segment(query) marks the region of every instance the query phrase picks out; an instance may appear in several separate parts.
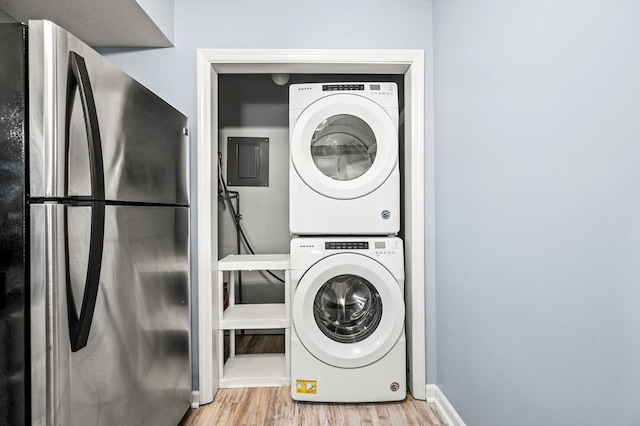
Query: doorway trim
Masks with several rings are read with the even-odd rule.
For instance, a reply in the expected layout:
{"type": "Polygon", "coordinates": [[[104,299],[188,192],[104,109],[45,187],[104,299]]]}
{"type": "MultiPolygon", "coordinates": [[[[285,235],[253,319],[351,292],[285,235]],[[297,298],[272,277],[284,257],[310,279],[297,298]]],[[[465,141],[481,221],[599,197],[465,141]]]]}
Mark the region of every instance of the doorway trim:
{"type": "Polygon", "coordinates": [[[429,116],[425,115],[425,67],[423,50],[283,49],[197,49],[197,196],[198,250],[197,265],[198,277],[199,403],[204,404],[212,401],[218,387],[218,360],[213,360],[218,352],[217,334],[214,330],[218,304],[213,302],[218,292],[213,291],[218,266],[217,233],[217,161],[218,141],[218,74],[239,73],[403,74],[405,90],[405,122],[404,179],[405,195],[403,209],[404,218],[406,326],[409,369],[409,386],[414,398],[426,400],[426,353],[425,294],[435,288],[434,217],[434,198],[435,184],[433,180],[434,152],[433,131],[425,132],[425,120],[432,127],[432,108],[428,108],[429,116]]]}

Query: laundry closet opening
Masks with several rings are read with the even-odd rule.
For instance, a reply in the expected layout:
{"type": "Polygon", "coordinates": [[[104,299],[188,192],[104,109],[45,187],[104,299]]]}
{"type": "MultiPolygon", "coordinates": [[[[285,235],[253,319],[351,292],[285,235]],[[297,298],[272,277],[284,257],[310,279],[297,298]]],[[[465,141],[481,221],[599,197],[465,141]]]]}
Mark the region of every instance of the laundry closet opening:
{"type": "MultiPolygon", "coordinates": [[[[218,388],[240,385],[237,377],[267,370],[262,363],[258,372],[245,368],[235,371],[233,363],[223,365],[221,349],[224,345],[221,333],[231,329],[284,329],[285,344],[290,341],[285,336],[291,332],[289,310],[281,308],[289,302],[285,291],[285,303],[265,303],[278,306],[280,313],[255,319],[243,314],[240,319],[222,313],[224,276],[231,271],[266,269],[274,270],[274,274],[291,274],[294,269],[289,266],[288,187],[284,185],[277,193],[284,198],[280,204],[267,197],[267,208],[247,210],[242,193],[240,210],[246,221],[257,220],[261,228],[248,236],[257,253],[276,252],[285,256],[265,254],[259,262],[231,262],[223,255],[236,248],[235,230],[218,217],[229,214],[219,205],[218,178],[219,169],[227,176],[226,164],[220,168],[218,155],[227,145],[226,128],[248,131],[255,127],[280,128],[283,139],[288,145],[288,88],[275,86],[270,73],[290,73],[288,84],[311,82],[393,81],[397,85],[399,96],[399,176],[401,184],[401,208],[400,233],[404,246],[406,343],[409,378],[408,386],[414,398],[426,399],[426,361],[435,362],[434,346],[426,346],[426,335],[435,335],[425,328],[427,314],[433,315],[432,304],[435,286],[433,150],[432,115],[431,85],[425,77],[425,56],[422,50],[283,49],[197,49],[198,120],[197,139],[197,287],[198,308],[193,317],[196,330],[194,367],[195,377],[194,404],[205,404],[212,401],[218,388]],[[267,113],[256,115],[255,110],[265,111],[265,103],[273,104],[267,113]],[[218,235],[220,227],[230,235],[218,235]],[[219,243],[223,237],[228,243],[219,243]]],[[[253,293],[251,276],[244,274],[243,301],[260,300],[267,302],[283,299],[276,280],[253,293]]],[[[240,188],[257,192],[261,189],[278,187],[270,170],[267,182],[256,167],[235,172],[241,180],[251,176],[259,186],[240,188]]],[[[288,153],[283,153],[278,165],[274,164],[279,154],[270,150],[269,168],[281,168],[283,175],[289,172],[288,153]]],[[[285,347],[285,354],[270,354],[256,359],[276,359],[280,370],[288,353],[285,347]]],[[[279,376],[271,378],[286,387],[291,383],[279,376]]],[[[257,311],[252,306],[243,306],[232,311],[257,311]]],[[[253,141],[259,144],[266,138],[260,131],[253,141]]],[[[243,255],[243,259],[256,257],[243,255]]]]}
{"type": "MultiPolygon", "coordinates": [[[[217,207],[218,211],[218,260],[235,253],[250,253],[244,237],[256,254],[288,254],[290,249],[289,212],[289,88],[290,84],[311,83],[394,82],[398,89],[399,131],[398,140],[400,175],[404,174],[404,74],[288,74],[289,79],[284,85],[276,84],[273,74],[218,74],[218,134],[219,176],[211,176],[218,181],[211,184],[218,185],[217,207]],[[256,163],[247,165],[242,156],[248,152],[249,157],[258,156],[256,163]],[[245,237],[238,233],[235,223],[237,216],[245,237]],[[264,175],[264,161],[268,161],[268,173],[264,175]]],[[[241,283],[235,282],[236,303],[284,303],[284,285],[278,278],[283,278],[283,271],[273,271],[271,275],[263,271],[242,271],[241,283]]],[[[247,334],[283,333],[283,330],[245,330],[247,334]]],[[[400,205],[404,206],[404,179],[400,178],[400,205]]],[[[404,238],[404,215],[401,215],[400,232],[398,236],[404,238]]]]}

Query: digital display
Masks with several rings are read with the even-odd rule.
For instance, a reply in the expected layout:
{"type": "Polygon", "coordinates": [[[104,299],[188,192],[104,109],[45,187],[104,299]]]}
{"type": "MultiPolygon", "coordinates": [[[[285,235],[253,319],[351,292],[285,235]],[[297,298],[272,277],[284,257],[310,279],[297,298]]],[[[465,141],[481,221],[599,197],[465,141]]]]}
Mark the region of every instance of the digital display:
{"type": "Polygon", "coordinates": [[[371,84],[370,86],[370,90],[380,90],[380,85],[378,84],[371,84]]]}
{"type": "Polygon", "coordinates": [[[379,241],[375,242],[375,248],[378,249],[384,249],[385,247],[385,242],[377,242],[379,241]]]}

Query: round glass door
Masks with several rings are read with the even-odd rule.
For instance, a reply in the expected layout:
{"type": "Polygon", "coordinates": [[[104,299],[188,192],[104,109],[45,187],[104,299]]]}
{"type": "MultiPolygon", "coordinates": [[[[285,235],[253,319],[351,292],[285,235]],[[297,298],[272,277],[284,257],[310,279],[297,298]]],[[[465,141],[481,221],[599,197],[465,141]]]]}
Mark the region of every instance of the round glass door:
{"type": "Polygon", "coordinates": [[[300,179],[311,189],[324,196],[335,199],[354,199],[365,196],[380,187],[392,173],[397,165],[398,153],[398,145],[397,110],[393,115],[371,100],[357,95],[338,94],[323,98],[311,104],[298,115],[292,125],[290,146],[292,165],[300,179]]]}
{"type": "Polygon", "coordinates": [[[339,114],[325,119],[316,127],[311,140],[311,155],[316,166],[325,176],[336,180],[343,181],[356,179],[368,171],[374,163],[377,151],[377,142],[374,132],[368,124],[358,117],[346,114],[339,114]]]}
{"type": "Polygon", "coordinates": [[[368,365],[378,360],[391,350],[402,333],[404,325],[404,299],[401,287],[392,273],[381,264],[369,257],[353,253],[341,253],[326,257],[311,266],[295,285],[291,316],[293,328],[302,345],[316,358],[327,364],[343,368],[354,368],[368,365]]]}
{"type": "Polygon", "coordinates": [[[313,304],[315,322],[323,333],[334,341],[342,343],[358,343],[370,336],[376,329],[382,316],[383,307],[380,294],[370,282],[360,276],[345,274],[332,278],[321,287],[316,296],[313,304]]]}

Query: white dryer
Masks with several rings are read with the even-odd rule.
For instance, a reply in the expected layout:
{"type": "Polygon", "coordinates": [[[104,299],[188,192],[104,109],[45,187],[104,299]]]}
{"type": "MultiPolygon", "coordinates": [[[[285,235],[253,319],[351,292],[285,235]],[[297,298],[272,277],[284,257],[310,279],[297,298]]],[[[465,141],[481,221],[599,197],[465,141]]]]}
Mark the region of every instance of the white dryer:
{"type": "Polygon", "coordinates": [[[336,83],[292,84],[290,90],[290,233],[298,235],[389,235],[398,233],[400,225],[400,183],[398,157],[398,98],[397,85],[391,82],[381,83],[336,83]]]}
{"type": "Polygon", "coordinates": [[[406,396],[406,362],[403,243],[399,238],[392,237],[292,238],[291,247],[292,330],[291,335],[291,392],[293,400],[324,402],[366,402],[403,400],[406,396]]]}

